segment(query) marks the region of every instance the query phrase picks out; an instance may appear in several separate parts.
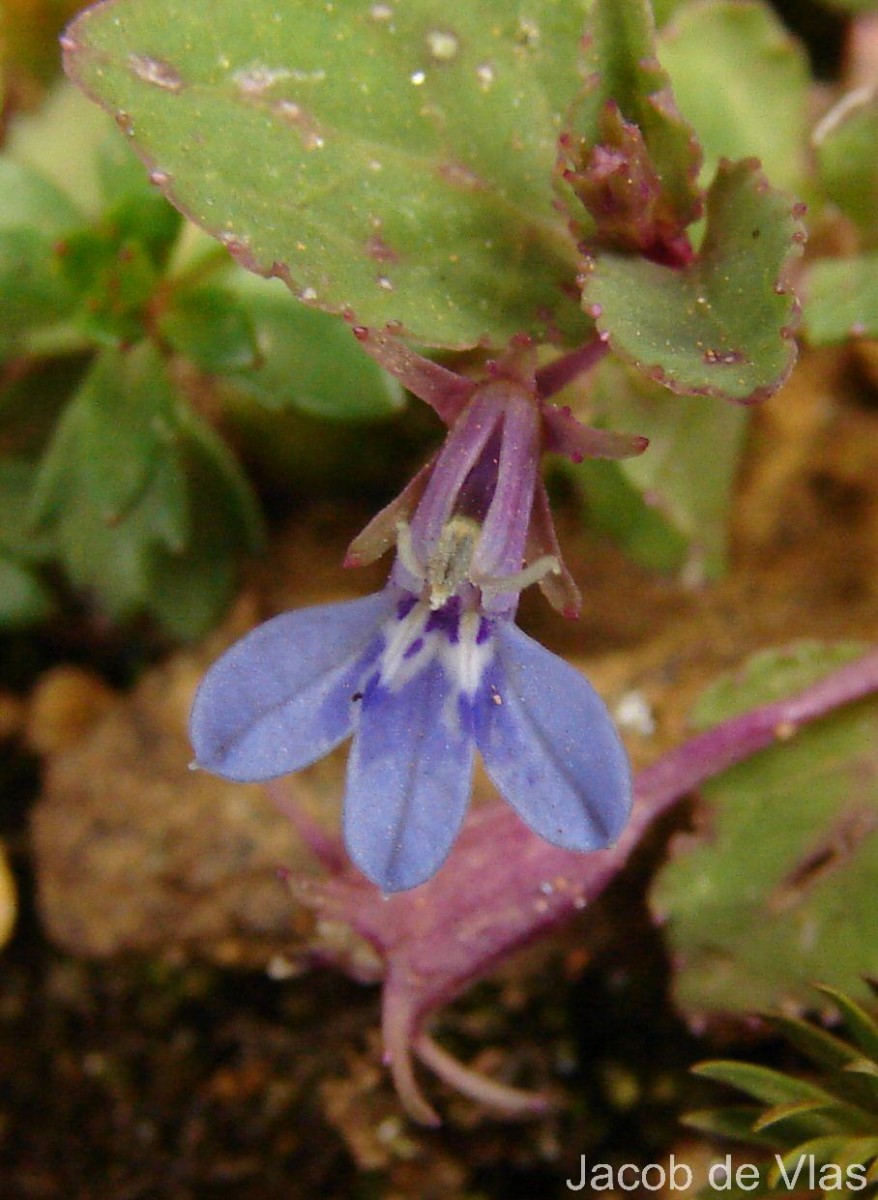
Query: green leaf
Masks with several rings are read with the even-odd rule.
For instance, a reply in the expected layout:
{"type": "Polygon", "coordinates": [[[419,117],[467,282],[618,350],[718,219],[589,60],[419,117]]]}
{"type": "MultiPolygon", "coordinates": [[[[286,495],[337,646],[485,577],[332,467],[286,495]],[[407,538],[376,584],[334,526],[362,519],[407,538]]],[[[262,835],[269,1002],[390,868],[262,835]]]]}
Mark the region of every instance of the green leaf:
{"type": "Polygon", "coordinates": [[[3,319],[0,331],[0,354],[8,355],[22,348],[24,336],[28,331],[50,325],[70,312],[76,300],[63,274],[58,249],[64,235],[81,224],[83,219],[69,200],[47,180],[31,168],[14,162],[5,156],[0,158],[0,301],[3,307],[3,319]]]}
{"type": "Polygon", "coordinates": [[[67,71],[117,117],[173,202],[254,270],[282,275],[301,296],[333,312],[352,309],[359,322],[380,326],[392,321],[424,343],[454,347],[503,342],[517,330],[542,330],[549,314],[571,340],[580,340],[588,326],[565,291],[575,276],[577,254],[572,238],[553,202],[552,176],[560,115],[578,88],[576,52],[586,1],[533,0],[524,17],[502,0],[488,0],[451,10],[439,0],[411,0],[397,6],[340,0],[334,3],[210,0],[113,0],[83,13],[65,38],[67,71]]]}
{"type": "Polygon", "coordinates": [[[695,1074],[727,1085],[745,1093],[764,1103],[772,1105],[797,1105],[803,1103],[832,1103],[832,1097],[821,1088],[798,1078],[759,1065],[731,1060],[716,1060],[700,1063],[692,1069],[695,1074]]]}
{"type": "Polygon", "coordinates": [[[95,215],[103,209],[105,201],[97,175],[97,151],[114,127],[106,114],[87,102],[80,92],[68,82],[64,81],[54,87],[39,108],[32,113],[18,113],[12,123],[5,147],[6,155],[11,159],[30,168],[49,181],[65,196],[75,197],[76,208],[87,215],[95,215]]]}
{"type": "Polygon", "coordinates": [[[175,290],[159,316],[158,327],[161,335],[175,351],[190,359],[203,371],[222,374],[255,368],[259,360],[260,352],[253,323],[244,305],[230,292],[218,286],[208,286],[187,290],[175,290]]]}
{"type": "Polygon", "coordinates": [[[129,350],[108,349],[101,353],[62,419],[41,466],[32,503],[33,516],[53,531],[62,563],[75,587],[91,595],[114,620],[125,621],[145,612],[154,615],[174,637],[201,635],[218,617],[233,591],[239,553],[259,547],[262,537],[262,521],[249,485],[226,444],[174,394],[160,355],[152,344],[143,343],[129,350]]]}
{"type": "Polygon", "coordinates": [[[35,473],[34,465],[21,459],[6,457],[0,460],[0,629],[15,630],[42,622],[51,615],[54,605],[52,593],[38,570],[39,565],[49,559],[53,548],[48,538],[29,536],[26,521],[27,507],[35,473]]]}
{"type": "MultiPolygon", "coordinates": [[[[728,1138],[751,1144],[772,1147],[779,1145],[777,1138],[768,1133],[755,1133],[753,1128],[761,1113],[761,1107],[754,1105],[730,1105],[722,1108],[701,1110],[686,1113],[682,1119],[684,1125],[714,1137],[728,1138]]],[[[697,1065],[692,1071],[698,1073],[697,1065]]]]}
{"type": "MultiPolygon", "coordinates": [[[[842,1168],[855,1162],[859,1165],[865,1165],[871,1156],[867,1148],[874,1139],[862,1139],[853,1137],[843,1132],[820,1136],[800,1144],[783,1156],[782,1163],[789,1176],[804,1162],[803,1180],[807,1179],[808,1166],[812,1162],[818,1166],[826,1164],[838,1164],[842,1168]]],[[[782,1182],[780,1162],[769,1172],[769,1182],[776,1187],[782,1182]]],[[[839,1192],[839,1188],[831,1187],[826,1190],[831,1193],[839,1192]]]]}
{"type": "Polygon", "coordinates": [[[24,347],[28,333],[51,325],[69,315],[75,307],[76,296],[64,274],[54,239],[37,229],[18,227],[0,229],[0,302],[3,308],[3,319],[0,328],[0,354],[9,355],[24,347]]]}
{"type": "Polygon", "coordinates": [[[827,674],[853,661],[866,650],[865,644],[857,641],[827,643],[815,640],[802,640],[787,646],[757,652],[748,659],[742,671],[720,677],[698,698],[689,715],[689,724],[696,730],[708,729],[731,717],[746,712],[756,704],[772,703],[803,690],[817,682],[827,674]]]}
{"type": "Polygon", "coordinates": [[[186,406],[178,412],[179,426],[186,452],[214,495],[222,497],[221,509],[213,508],[214,516],[219,512],[219,529],[238,546],[251,551],[261,550],[265,535],[261,513],[249,483],[236,459],[220,435],[186,406]]]}
{"type": "Polygon", "coordinates": [[[52,612],[53,602],[50,591],[33,570],[0,549],[0,628],[7,630],[29,626],[45,620],[52,612]]]}
{"type": "Polygon", "coordinates": [[[233,382],[235,388],[272,412],[293,407],[323,419],[357,421],[383,418],[401,409],[405,401],[402,387],[363,353],[348,327],[329,315],[297,303],[277,281],[265,281],[239,271],[230,285],[253,327],[260,361],[258,366],[237,372],[233,382]]]}
{"type": "MultiPolygon", "coordinates": [[[[748,1010],[809,1003],[808,982],[816,978],[858,994],[863,991],[863,976],[878,975],[878,930],[874,918],[878,872],[878,703],[865,700],[803,730],[734,768],[703,789],[710,834],[681,841],[654,884],[651,904],[664,918],[676,963],[676,1000],[687,1010],[748,1010]]],[[[821,653],[812,645],[804,656],[774,651],[756,657],[749,668],[720,683],[695,712],[696,721],[715,721],[792,692],[851,657],[851,646],[826,646],[821,653]]]]}
{"type": "Polygon", "coordinates": [[[561,469],[574,477],[586,500],[586,511],[589,524],[614,539],[630,557],[650,570],[668,572],[679,570],[685,565],[688,547],[686,539],[659,510],[647,503],[642,493],[625,475],[619,462],[595,459],[576,466],[561,465],[561,469]]]}
{"type": "Polygon", "coordinates": [[[868,1132],[874,1128],[875,1118],[850,1103],[834,1100],[821,1101],[812,1100],[777,1104],[763,1112],[755,1126],[757,1132],[773,1126],[783,1127],[784,1131],[795,1130],[801,1124],[810,1126],[812,1135],[816,1136],[842,1129],[851,1132],[868,1132]]]}
{"type": "Polygon", "coordinates": [[[119,244],[135,242],[144,248],[156,267],[163,267],[179,234],[182,222],[180,215],[167,201],[149,179],[136,156],[117,130],[113,130],[98,148],[96,165],[101,186],[108,205],[99,223],[111,239],[119,244]]]}
{"type": "Polygon", "coordinates": [[[670,76],[676,101],[684,117],[694,126],[704,151],[704,179],[712,178],[721,158],[738,159],[756,155],[771,185],[797,193],[803,188],[809,111],[810,77],[805,49],[792,38],[767,4],[745,0],[704,0],[700,3],[681,6],[659,40],[659,55],[670,76]]]}
{"type": "MultiPolygon", "coordinates": [[[[648,496],[651,510],[661,515],[685,539],[692,562],[700,564],[704,573],[713,577],[724,569],[728,518],[733,483],[739,467],[747,423],[747,411],[734,406],[707,404],[702,397],[671,397],[659,386],[615,361],[604,359],[596,378],[592,399],[602,424],[610,428],[634,431],[649,438],[649,446],[644,455],[620,462],[616,468],[642,496],[648,496]]],[[[587,462],[578,473],[584,478],[593,465],[587,462]]]]}
{"type": "Polygon", "coordinates": [[[139,498],[153,472],[172,422],[175,400],[156,350],[145,342],[128,352],[110,347],[99,354],[77,394],[62,417],[43,461],[33,500],[33,521],[40,524],[54,517],[70,503],[70,473],[74,470],[83,494],[83,501],[106,523],[118,522],[139,498]]]}
{"type": "Polygon", "coordinates": [[[840,1012],[846,1030],[860,1049],[878,1065],[878,1022],[858,1004],[837,988],[823,985],[817,988],[823,995],[830,999],[840,1012]]]}
{"type": "Polygon", "coordinates": [[[675,392],[726,397],[746,404],[765,398],[780,387],[792,368],[796,352],[791,330],[796,305],[786,282],[792,259],[800,253],[803,234],[787,199],[771,190],[752,161],[721,165],[708,195],[707,228],[699,254],[690,268],[676,269],[635,257],[600,252],[592,261],[584,284],[583,305],[594,314],[599,331],[607,335],[612,349],[652,378],[675,392]]]}
{"type": "Polygon", "coordinates": [[[878,337],[878,252],[852,258],[818,260],[807,271],[804,317],[807,337],[814,346],[838,343],[857,337],[878,337]]]}
{"type": "Polygon", "coordinates": [[[81,302],[75,321],[83,333],[102,344],[134,343],[143,336],[145,324],[144,310],[157,288],[159,275],[151,255],[141,241],[132,239],[118,240],[118,230],[111,227],[102,229],[85,227],[64,239],[61,261],[66,282],[78,293],[81,302]]]}
{"type": "Polygon", "coordinates": [[[843,1068],[855,1058],[855,1052],[850,1045],[834,1034],[827,1031],[814,1023],[777,1014],[768,1014],[765,1018],[774,1029],[781,1034],[794,1046],[810,1058],[816,1065],[826,1068],[843,1068]]]}
{"type": "Polygon", "coordinates": [[[878,138],[878,98],[870,87],[845,94],[815,128],[812,139],[822,184],[827,198],[855,223],[867,244],[874,246],[878,233],[878,168],[874,147],[878,138]]]}
{"type": "Polygon", "coordinates": [[[84,218],[68,197],[51,182],[29,166],[18,163],[5,155],[0,160],[0,229],[6,230],[23,227],[53,237],[58,237],[82,224],[84,218]]]}
{"type": "Polygon", "coordinates": [[[43,536],[35,536],[33,530],[29,528],[28,514],[37,468],[29,460],[8,456],[0,458],[0,548],[10,556],[24,563],[31,564],[45,562],[52,552],[51,540],[43,536]]]}
{"type": "Polygon", "coordinates": [[[151,564],[148,608],[171,635],[186,640],[200,637],[220,619],[235,590],[240,552],[260,549],[264,538],[262,518],[245,477],[224,443],[201,419],[189,411],[181,415],[181,451],[185,464],[192,527],[186,555],[159,547],[151,564]]]}

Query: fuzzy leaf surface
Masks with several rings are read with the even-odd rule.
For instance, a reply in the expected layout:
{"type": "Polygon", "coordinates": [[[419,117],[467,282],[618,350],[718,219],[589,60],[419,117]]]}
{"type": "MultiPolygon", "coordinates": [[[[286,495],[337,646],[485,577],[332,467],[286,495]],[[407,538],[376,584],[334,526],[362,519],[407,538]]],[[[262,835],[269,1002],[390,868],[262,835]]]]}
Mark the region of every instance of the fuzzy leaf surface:
{"type": "MultiPolygon", "coordinates": [[[[878,971],[878,931],[874,919],[878,873],[878,704],[867,700],[799,732],[731,770],[703,789],[704,816],[709,835],[681,837],[651,893],[654,909],[668,918],[668,931],[678,969],[675,993],[680,1004],[690,1012],[766,1009],[810,1000],[808,982],[817,978],[857,995],[863,992],[862,978],[878,971]]],[[[754,657],[745,670],[716,685],[695,712],[695,719],[709,723],[797,690],[858,653],[851,645],[806,644],[789,651],[768,651],[754,657]]]]}
{"type": "Polygon", "coordinates": [[[306,301],[335,312],[351,309],[361,323],[379,326],[398,321],[411,336],[436,346],[467,347],[485,339],[495,344],[521,329],[539,331],[551,316],[565,335],[578,340],[588,325],[564,289],[575,273],[576,248],[554,204],[551,180],[561,114],[579,85],[576,54],[586,1],[534,0],[523,14],[499,0],[450,9],[438,0],[411,0],[397,6],[340,0],[331,5],[257,0],[244,5],[226,0],[111,0],[82,13],[65,38],[67,72],[117,117],[161,188],[184,213],[227,245],[242,263],[262,273],[281,275],[306,301]]]}
{"type": "Polygon", "coordinates": [[[637,257],[601,252],[592,261],[584,283],[583,304],[595,315],[598,329],[607,335],[612,349],[652,378],[679,393],[720,396],[748,404],[763,399],[779,388],[792,368],[796,352],[791,330],[797,307],[786,280],[791,261],[800,251],[803,232],[787,198],[769,188],[753,159],[734,164],[722,163],[708,195],[706,232],[698,256],[689,268],[670,268],[637,257]]]}

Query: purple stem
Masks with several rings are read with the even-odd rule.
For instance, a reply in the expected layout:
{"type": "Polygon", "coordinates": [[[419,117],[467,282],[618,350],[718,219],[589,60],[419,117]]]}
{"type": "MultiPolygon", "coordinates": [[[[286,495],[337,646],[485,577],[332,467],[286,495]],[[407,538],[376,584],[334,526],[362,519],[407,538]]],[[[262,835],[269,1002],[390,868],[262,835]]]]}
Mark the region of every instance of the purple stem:
{"type": "Polygon", "coordinates": [[[352,332],[366,352],[385,370],[394,376],[405,388],[430,405],[446,425],[450,426],[460,414],[475,388],[475,383],[408,348],[394,336],[365,326],[354,326],[352,332]]]}
{"type": "Polygon", "coordinates": [[[878,648],[840,668],[794,696],[757,707],[692,738],[639,773],[635,785],[638,805],[622,839],[639,838],[642,828],[632,830],[632,826],[645,826],[675,799],[691,791],[702,783],[775,742],[788,740],[802,726],[840,707],[878,691],[878,648]]]}
{"type": "Polygon", "coordinates": [[[607,352],[609,348],[607,335],[596,335],[594,339],[583,346],[556,359],[536,372],[537,392],[542,399],[547,399],[568,385],[579,375],[595,366],[607,352]]]}
{"type": "Polygon", "coordinates": [[[385,963],[383,1026],[386,1058],[403,1101],[414,1118],[430,1125],[439,1120],[420,1093],[412,1070],[411,1051],[416,1050],[425,1019],[512,953],[587,907],[621,870],[651,824],[691,790],[775,742],[789,740],[801,726],[878,690],[878,652],[876,648],[792,697],[762,705],[700,733],[640,772],[635,781],[635,806],[628,826],[616,846],[588,855],[554,848],[529,831],[506,804],[485,805],[469,819],[446,866],[430,881],[412,891],[385,897],[350,868],[302,888],[302,898],[327,914],[347,922],[381,954],[385,963]]]}

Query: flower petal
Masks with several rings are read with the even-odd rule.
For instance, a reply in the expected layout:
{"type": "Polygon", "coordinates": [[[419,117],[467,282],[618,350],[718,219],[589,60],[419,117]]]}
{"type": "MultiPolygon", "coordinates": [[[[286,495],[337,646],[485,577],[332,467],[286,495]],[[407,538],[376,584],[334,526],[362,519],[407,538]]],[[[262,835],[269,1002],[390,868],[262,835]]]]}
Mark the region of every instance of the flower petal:
{"type": "Polygon", "coordinates": [[[511,625],[503,623],[496,631],[497,656],[475,716],[475,738],[490,778],[530,828],[551,843],[569,850],[590,851],[611,845],[625,826],[633,798],[628,758],[609,713],[597,693],[580,673],[511,625]]]}
{"type": "Polygon", "coordinates": [[[344,811],[344,833],[348,851],[356,866],[386,893],[412,888],[430,878],[444,861],[460,828],[469,800],[474,750],[470,726],[471,720],[440,663],[434,660],[396,691],[377,678],[367,687],[348,769],[348,783],[344,811]]]}
{"type": "Polygon", "coordinates": [[[380,628],[392,611],[395,596],[388,590],[362,599],[287,612],[261,625],[230,648],[208,671],[196,694],[190,719],[190,733],[198,766],[229,779],[240,781],[265,780],[303,768],[326,754],[352,732],[355,710],[350,702],[371,660],[381,651],[380,628]]]}

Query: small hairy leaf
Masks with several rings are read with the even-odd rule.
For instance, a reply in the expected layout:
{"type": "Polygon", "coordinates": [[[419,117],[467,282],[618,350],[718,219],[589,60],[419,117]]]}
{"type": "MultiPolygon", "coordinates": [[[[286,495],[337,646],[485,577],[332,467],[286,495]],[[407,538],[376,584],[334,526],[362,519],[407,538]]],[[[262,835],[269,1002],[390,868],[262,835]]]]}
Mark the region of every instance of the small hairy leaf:
{"type": "Polygon", "coordinates": [[[179,415],[179,464],[185,480],[189,535],[185,554],[166,541],[156,547],[150,563],[149,586],[145,606],[173,636],[187,640],[201,636],[219,620],[233,593],[238,571],[240,552],[260,549],[264,536],[262,518],[247,481],[232,454],[211,427],[189,410],[183,409],[179,415]]]}
{"type": "Polygon", "coordinates": [[[688,547],[687,539],[670,521],[669,515],[649,504],[640,489],[628,479],[622,468],[622,463],[605,460],[589,460],[585,467],[563,466],[565,471],[574,473],[577,484],[586,501],[586,514],[589,525],[609,535],[634,560],[650,570],[670,573],[680,570],[686,562],[688,547]]]}
{"type": "Polygon", "coordinates": [[[80,389],[63,414],[41,466],[33,501],[32,518],[37,525],[55,517],[71,503],[70,476],[74,473],[82,489],[82,501],[93,509],[98,519],[110,523],[119,521],[141,494],[159,458],[173,418],[174,397],[155,350],[145,343],[128,352],[109,347],[97,356],[80,389]]]}
{"type": "Polygon", "coordinates": [[[0,229],[27,228],[54,237],[58,237],[81,224],[84,218],[68,197],[50,181],[33,169],[4,156],[0,160],[0,229]]]}
{"type": "Polygon", "coordinates": [[[76,305],[76,294],[65,275],[56,248],[55,239],[36,229],[24,227],[0,228],[0,302],[4,311],[0,331],[0,354],[9,355],[25,345],[28,335],[47,327],[69,315],[76,305]]]}
{"type": "Polygon", "coordinates": [[[54,86],[36,111],[16,115],[10,127],[4,149],[5,155],[15,162],[28,167],[50,182],[66,197],[75,198],[76,209],[89,216],[94,216],[103,210],[107,199],[99,178],[98,152],[109,136],[121,137],[108,116],[83,96],[80,90],[66,80],[54,86]]]}
{"type": "Polygon", "coordinates": [[[796,307],[786,281],[791,261],[800,251],[804,235],[787,199],[770,189],[753,159],[733,164],[722,162],[708,196],[706,232],[698,256],[689,268],[666,267],[637,257],[601,252],[591,262],[584,282],[583,301],[615,352],[666,387],[682,394],[722,396],[747,404],[764,398],[779,388],[791,370],[796,354],[792,331],[796,307]]]}
{"type": "Polygon", "coordinates": [[[51,539],[44,536],[34,536],[34,531],[29,527],[28,514],[37,468],[33,463],[23,458],[4,456],[0,461],[0,549],[16,560],[29,565],[43,562],[51,556],[53,550],[51,539]]]}

